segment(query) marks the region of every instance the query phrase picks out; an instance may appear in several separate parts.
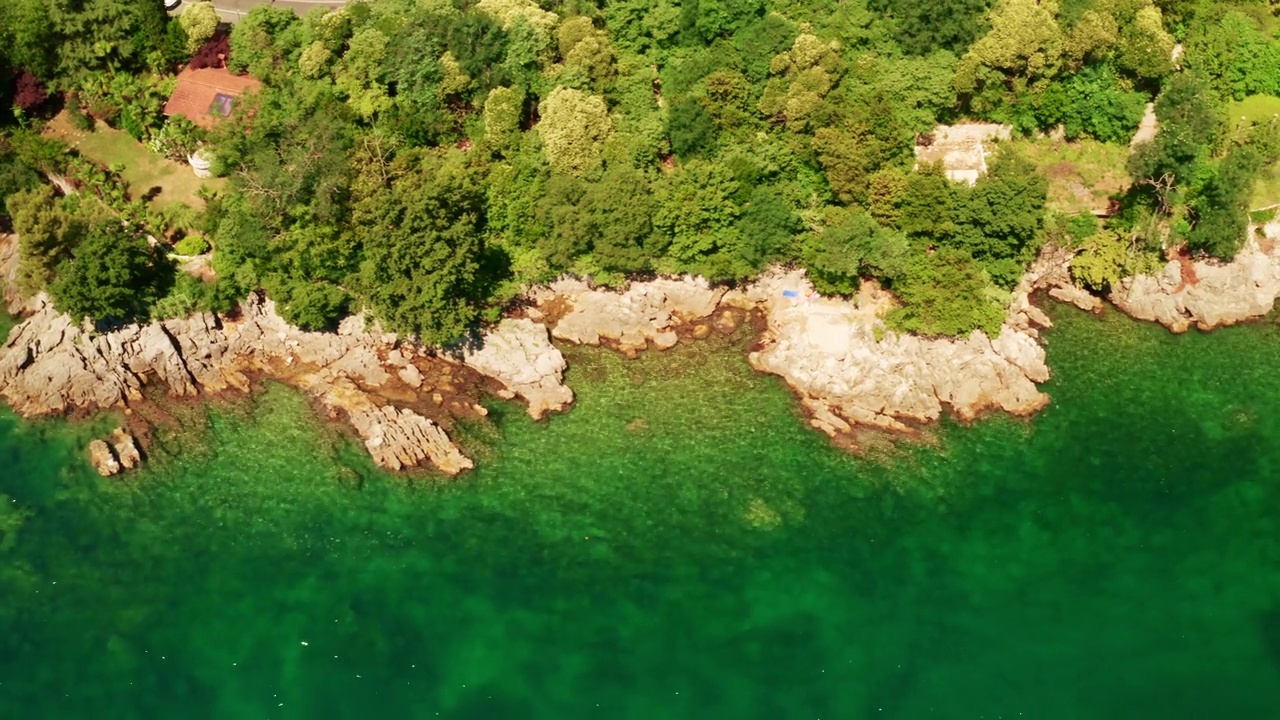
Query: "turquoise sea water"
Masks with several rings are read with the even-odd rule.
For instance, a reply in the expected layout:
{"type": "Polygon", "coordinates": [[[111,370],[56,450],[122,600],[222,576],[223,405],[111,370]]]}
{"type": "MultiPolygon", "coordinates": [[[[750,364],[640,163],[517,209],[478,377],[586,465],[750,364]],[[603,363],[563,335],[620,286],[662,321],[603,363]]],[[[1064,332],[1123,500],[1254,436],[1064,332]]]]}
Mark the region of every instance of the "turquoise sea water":
{"type": "Polygon", "coordinates": [[[842,454],[805,426],[781,382],[754,374],[723,339],[628,361],[606,351],[572,351],[570,381],[581,397],[573,412],[535,425],[515,405],[494,405],[495,423],[468,428],[466,442],[482,469],[454,484],[392,480],[373,470],[361,451],[312,419],[303,400],[281,387],[236,406],[174,408],[149,468],[124,480],[98,480],[81,459],[86,439],[103,424],[21,423],[0,414],[0,491],[13,500],[0,513],[0,718],[1071,718],[1280,718],[1280,333],[1274,323],[1177,337],[1151,325],[1057,309],[1048,343],[1054,404],[1030,422],[994,416],[967,427],[943,425],[934,443],[861,459],[842,454]]]}

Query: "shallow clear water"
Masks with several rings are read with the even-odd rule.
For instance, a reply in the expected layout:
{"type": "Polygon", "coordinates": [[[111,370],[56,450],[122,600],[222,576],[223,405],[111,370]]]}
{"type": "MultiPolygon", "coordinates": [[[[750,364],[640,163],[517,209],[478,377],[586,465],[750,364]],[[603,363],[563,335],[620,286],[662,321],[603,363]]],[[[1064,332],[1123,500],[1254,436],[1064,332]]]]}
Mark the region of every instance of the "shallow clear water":
{"type": "MultiPolygon", "coordinates": [[[[81,459],[86,439],[104,425],[28,424],[0,414],[0,488],[27,517],[0,562],[0,717],[227,718],[1275,718],[1280,700],[1280,374],[1274,371],[1280,336],[1272,323],[1174,338],[1158,327],[1059,309],[1049,341],[1053,404],[1031,422],[993,416],[969,427],[943,426],[934,443],[862,460],[840,453],[804,424],[781,382],[754,374],[727,341],[714,341],[627,361],[605,351],[574,350],[569,380],[581,398],[572,412],[535,425],[515,405],[494,405],[495,423],[470,427],[465,440],[482,469],[453,485],[389,479],[372,469],[362,452],[313,420],[302,399],[280,387],[242,405],[179,408],[149,468],[124,480],[99,481],[81,459]]],[[[14,526],[12,511],[0,511],[0,528],[14,526]]]]}

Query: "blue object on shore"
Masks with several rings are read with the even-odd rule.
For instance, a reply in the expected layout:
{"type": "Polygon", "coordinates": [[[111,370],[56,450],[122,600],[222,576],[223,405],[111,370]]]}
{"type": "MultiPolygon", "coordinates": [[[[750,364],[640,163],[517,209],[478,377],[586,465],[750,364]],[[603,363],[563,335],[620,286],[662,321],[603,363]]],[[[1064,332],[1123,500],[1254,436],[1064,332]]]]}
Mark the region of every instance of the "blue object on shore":
{"type": "Polygon", "coordinates": [[[792,298],[796,298],[799,296],[797,291],[789,290],[784,290],[782,294],[783,297],[792,298]]]}

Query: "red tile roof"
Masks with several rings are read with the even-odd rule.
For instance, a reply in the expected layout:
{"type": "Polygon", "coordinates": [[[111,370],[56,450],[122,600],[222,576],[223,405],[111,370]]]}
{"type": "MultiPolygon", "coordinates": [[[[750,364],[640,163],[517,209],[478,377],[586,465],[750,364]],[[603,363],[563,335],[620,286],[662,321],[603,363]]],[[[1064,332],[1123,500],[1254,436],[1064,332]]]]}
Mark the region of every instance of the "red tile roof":
{"type": "Polygon", "coordinates": [[[187,69],[178,74],[176,88],[164,107],[165,116],[180,115],[207,129],[218,120],[230,114],[236,98],[247,92],[254,92],[261,84],[255,77],[234,75],[225,69],[217,68],[187,69]]]}

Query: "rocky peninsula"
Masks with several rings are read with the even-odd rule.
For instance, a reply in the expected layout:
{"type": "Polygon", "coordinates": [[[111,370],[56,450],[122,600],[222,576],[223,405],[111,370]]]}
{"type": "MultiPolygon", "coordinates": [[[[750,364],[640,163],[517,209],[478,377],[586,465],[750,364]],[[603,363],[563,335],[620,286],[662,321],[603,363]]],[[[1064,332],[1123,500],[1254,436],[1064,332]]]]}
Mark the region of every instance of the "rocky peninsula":
{"type": "Polygon", "coordinates": [[[1036,328],[1049,327],[1049,319],[1029,301],[1030,294],[1045,288],[1061,292],[1092,310],[1100,301],[1084,292],[1082,298],[1070,292],[1069,253],[1045,252],[1023,279],[1010,303],[1007,322],[995,340],[978,331],[963,339],[928,339],[888,331],[882,316],[893,306],[891,296],[869,281],[851,300],[818,296],[803,271],[774,268],[745,287],[732,290],[712,287],[701,278],[665,279],[632,283],[623,291],[595,290],[579,280],[562,280],[528,294],[534,305],[531,316],[548,323],[553,338],[573,343],[610,346],[630,355],[647,347],[669,348],[683,337],[704,337],[713,329],[732,330],[748,312],[759,317],[763,329],[748,359],[756,370],[781,376],[799,397],[814,426],[836,438],[852,440],[857,431],[869,428],[914,433],[921,425],[937,421],[947,407],[961,419],[971,419],[988,408],[1023,415],[1035,412],[1049,401],[1035,386],[1050,377],[1036,328]]]}

